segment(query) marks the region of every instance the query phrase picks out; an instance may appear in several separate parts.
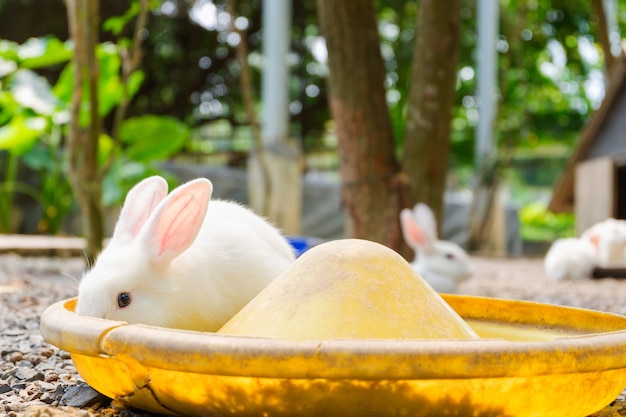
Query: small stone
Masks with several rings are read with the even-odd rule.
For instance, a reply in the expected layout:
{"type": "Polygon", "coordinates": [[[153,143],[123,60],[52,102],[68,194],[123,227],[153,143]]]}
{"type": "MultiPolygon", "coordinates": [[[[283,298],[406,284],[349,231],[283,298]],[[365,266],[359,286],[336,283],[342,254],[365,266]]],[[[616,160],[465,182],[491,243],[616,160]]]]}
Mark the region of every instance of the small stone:
{"type": "Polygon", "coordinates": [[[19,363],[20,367],[25,367],[30,369],[34,369],[34,364],[25,358],[19,363]]]}
{"type": "Polygon", "coordinates": [[[87,385],[78,385],[67,389],[67,390],[61,399],[63,405],[81,408],[89,407],[99,402],[102,403],[110,399],[87,385]]]}
{"type": "Polygon", "coordinates": [[[62,359],[71,359],[71,356],[69,352],[63,350],[59,350],[57,354],[62,359]]]}
{"type": "Polygon", "coordinates": [[[55,365],[53,363],[49,362],[40,362],[36,367],[37,370],[40,371],[51,371],[55,369],[55,365]]]}
{"type": "Polygon", "coordinates": [[[24,341],[20,341],[17,345],[17,349],[16,350],[23,353],[27,353],[31,351],[32,347],[31,343],[29,341],[25,340],[24,341]]]}
{"type": "Polygon", "coordinates": [[[17,371],[17,368],[13,368],[8,371],[0,375],[0,379],[6,380],[11,377],[15,375],[17,371]]]}
{"type": "Polygon", "coordinates": [[[47,392],[44,392],[39,399],[41,401],[44,403],[49,405],[53,403],[54,402],[54,398],[53,398],[51,393],[47,392]]]}
{"type": "Polygon", "coordinates": [[[19,362],[23,359],[23,353],[18,351],[10,353],[7,355],[7,360],[14,363],[19,362]]]}
{"type": "Polygon", "coordinates": [[[26,388],[27,384],[22,382],[21,382],[13,385],[12,388],[16,391],[20,391],[26,388]]]}
{"type": "Polygon", "coordinates": [[[33,402],[31,401],[37,400],[41,397],[42,393],[37,391],[37,390],[32,387],[27,387],[19,392],[19,396],[23,399],[28,402],[33,402]]]}
{"type": "Polygon", "coordinates": [[[45,357],[48,358],[52,357],[54,355],[55,351],[55,350],[51,348],[45,347],[46,348],[42,348],[39,352],[40,355],[45,357]]]}
{"type": "Polygon", "coordinates": [[[65,388],[61,385],[57,385],[55,389],[53,395],[52,393],[52,398],[56,401],[60,401],[62,398],[65,392],[65,388]]]}
{"type": "Polygon", "coordinates": [[[28,354],[30,355],[25,355],[25,362],[26,362],[30,363],[33,367],[38,366],[41,362],[46,360],[46,358],[40,355],[32,354],[28,354]]]}
{"type": "Polygon", "coordinates": [[[39,372],[34,369],[25,367],[19,367],[15,375],[15,377],[25,382],[40,381],[44,380],[45,377],[43,373],[39,372]]]}
{"type": "Polygon", "coordinates": [[[68,374],[61,374],[59,377],[60,381],[66,384],[72,384],[75,382],[74,375],[68,374]]]}
{"type": "Polygon", "coordinates": [[[59,375],[53,372],[49,374],[48,374],[46,378],[45,379],[46,382],[55,382],[59,380],[59,375]]]}
{"type": "Polygon", "coordinates": [[[3,331],[3,336],[15,337],[22,336],[24,333],[24,329],[22,328],[11,328],[3,331]]]}
{"type": "Polygon", "coordinates": [[[12,391],[12,387],[10,385],[6,384],[2,384],[1,386],[0,384],[0,394],[2,394],[7,393],[12,391]]]}
{"type": "Polygon", "coordinates": [[[48,382],[42,381],[40,381],[36,383],[36,385],[40,391],[44,392],[45,391],[54,391],[54,390],[56,387],[56,385],[48,382]]]}

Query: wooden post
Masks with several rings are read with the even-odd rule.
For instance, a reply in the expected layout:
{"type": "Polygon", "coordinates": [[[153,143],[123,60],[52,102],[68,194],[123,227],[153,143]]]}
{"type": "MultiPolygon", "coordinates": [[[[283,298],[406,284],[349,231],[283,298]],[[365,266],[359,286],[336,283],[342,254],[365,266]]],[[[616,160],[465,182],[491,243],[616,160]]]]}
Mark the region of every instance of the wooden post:
{"type": "Polygon", "coordinates": [[[265,177],[261,173],[260,161],[257,155],[252,154],[248,163],[248,181],[250,205],[254,210],[260,213],[263,207],[267,207],[267,212],[263,213],[267,217],[286,234],[293,235],[299,235],[300,229],[302,204],[301,189],[300,151],[297,144],[287,142],[265,148],[264,155],[269,169],[269,179],[271,183],[271,193],[266,193],[265,177]]]}
{"type": "Polygon", "coordinates": [[[606,218],[615,216],[617,200],[616,199],[616,168],[614,160],[610,157],[602,157],[592,159],[579,163],[576,168],[575,175],[575,200],[576,230],[578,235],[595,223],[605,220],[606,218]]]}

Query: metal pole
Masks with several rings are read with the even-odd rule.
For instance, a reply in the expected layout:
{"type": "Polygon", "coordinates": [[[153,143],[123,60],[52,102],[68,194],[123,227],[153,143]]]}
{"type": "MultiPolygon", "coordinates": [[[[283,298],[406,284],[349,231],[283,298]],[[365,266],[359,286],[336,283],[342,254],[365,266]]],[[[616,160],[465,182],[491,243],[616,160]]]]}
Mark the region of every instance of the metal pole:
{"type": "Polygon", "coordinates": [[[264,147],[264,152],[269,168],[269,183],[264,183],[256,156],[252,155],[249,161],[248,177],[250,204],[255,210],[264,214],[286,234],[297,235],[300,231],[300,219],[302,200],[299,144],[289,138],[289,78],[288,57],[290,42],[291,18],[291,0],[263,0],[263,50],[262,97],[261,134],[264,147]],[[267,212],[262,211],[266,208],[267,212]]]}
{"type": "Polygon", "coordinates": [[[479,116],[476,134],[475,154],[476,170],[484,166],[493,150],[493,134],[496,111],[497,61],[497,52],[496,45],[498,30],[498,17],[499,11],[498,0],[478,0],[477,7],[478,14],[477,27],[478,37],[477,80],[477,93],[479,116]]]}
{"type": "Polygon", "coordinates": [[[263,0],[263,44],[264,66],[262,80],[262,99],[263,105],[261,130],[265,146],[287,141],[288,133],[288,72],[287,57],[290,38],[291,0],[263,0]]]}

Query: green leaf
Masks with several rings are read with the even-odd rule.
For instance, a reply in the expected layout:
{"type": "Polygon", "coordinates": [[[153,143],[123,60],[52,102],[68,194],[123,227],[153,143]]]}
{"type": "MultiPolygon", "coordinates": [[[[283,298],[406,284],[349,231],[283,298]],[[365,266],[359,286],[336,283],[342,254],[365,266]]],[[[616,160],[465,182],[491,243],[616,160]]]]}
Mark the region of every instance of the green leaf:
{"type": "Polygon", "coordinates": [[[18,115],[12,119],[9,123],[0,128],[0,150],[5,150],[20,155],[30,150],[37,140],[46,130],[48,126],[47,119],[40,117],[28,118],[22,115],[18,115]]]}
{"type": "Polygon", "coordinates": [[[20,107],[11,93],[7,91],[0,90],[0,126],[1,126],[9,122],[12,117],[16,114],[20,112],[20,107]]]}
{"type": "Polygon", "coordinates": [[[129,76],[127,81],[128,87],[128,92],[129,98],[134,97],[137,93],[141,85],[145,79],[145,73],[140,70],[136,70],[129,76]]]}
{"type": "Polygon", "coordinates": [[[21,156],[21,160],[29,167],[33,169],[38,171],[45,170],[51,171],[58,162],[55,158],[51,157],[50,151],[47,147],[39,145],[40,146],[34,146],[22,155],[21,156]]]}
{"type": "Polygon", "coordinates": [[[9,60],[4,59],[0,57],[0,78],[7,76],[16,71],[18,67],[16,62],[9,60]]]}
{"type": "Polygon", "coordinates": [[[575,236],[575,219],[573,214],[569,213],[556,214],[548,211],[545,204],[538,202],[523,206],[520,211],[521,235],[524,240],[537,240],[552,241],[560,237],[575,236]]]}
{"type": "Polygon", "coordinates": [[[112,16],[103,22],[102,26],[103,30],[108,31],[117,36],[119,36],[127,22],[126,18],[119,16],[112,16]]]}
{"type": "Polygon", "coordinates": [[[121,158],[116,159],[111,169],[105,176],[103,182],[103,203],[107,206],[123,203],[125,197],[131,188],[143,179],[155,175],[159,175],[165,178],[171,190],[180,184],[175,176],[153,164],[141,162],[130,161],[124,156],[119,157],[121,158]]]}
{"type": "Polygon", "coordinates": [[[109,31],[116,36],[120,35],[126,25],[139,13],[140,9],[139,2],[133,1],[130,6],[123,15],[119,16],[114,16],[109,18],[104,22],[102,26],[104,31],[109,31]]]}
{"type": "Polygon", "coordinates": [[[5,40],[0,39],[0,57],[6,60],[15,62],[19,61],[19,53],[18,55],[19,44],[15,42],[11,41],[5,40]]]}
{"type": "Polygon", "coordinates": [[[32,38],[19,46],[18,51],[19,65],[23,68],[34,69],[46,67],[66,62],[71,59],[73,52],[68,43],[65,43],[56,38],[51,36],[46,37],[32,38]]]}
{"type": "MultiPolygon", "coordinates": [[[[101,117],[105,117],[120,103],[122,96],[122,86],[119,73],[121,65],[118,48],[113,44],[109,43],[99,44],[97,51],[97,55],[99,62],[99,67],[100,75],[98,80],[99,114],[101,117]]],[[[57,82],[53,88],[53,92],[61,101],[67,105],[71,103],[75,79],[75,64],[68,64],[62,72],[57,82]]],[[[132,75],[129,81],[129,87],[133,93],[138,89],[140,84],[143,80],[143,74],[141,73],[136,75],[132,75]]],[[[82,127],[88,123],[88,114],[86,110],[88,108],[85,104],[81,109],[80,121],[82,127]]],[[[85,87],[82,92],[82,100],[83,104],[88,102],[88,89],[85,87]]]]}
{"type": "Polygon", "coordinates": [[[101,134],[99,138],[98,147],[98,159],[100,166],[104,165],[108,161],[110,156],[115,150],[115,144],[113,140],[109,135],[105,134],[101,134]]]}
{"type": "Polygon", "coordinates": [[[52,89],[53,94],[61,101],[67,105],[67,104],[71,103],[73,89],[74,83],[74,64],[72,63],[64,67],[56,83],[52,89]]]}
{"type": "Polygon", "coordinates": [[[13,78],[11,85],[11,91],[16,101],[22,106],[30,109],[39,114],[50,116],[55,110],[58,103],[57,99],[52,92],[48,81],[44,78],[29,70],[18,70],[13,78]]]}
{"type": "Polygon", "coordinates": [[[119,55],[119,50],[116,45],[109,43],[98,45],[97,54],[100,67],[100,76],[98,81],[99,109],[100,116],[105,117],[120,103],[122,96],[122,86],[120,77],[121,59],[119,55]]]}
{"type": "Polygon", "coordinates": [[[123,122],[120,129],[120,140],[127,145],[126,154],[129,158],[135,161],[146,162],[154,160],[166,158],[171,155],[180,150],[188,139],[190,134],[190,129],[183,123],[172,117],[151,115],[127,119],[123,122]]]}

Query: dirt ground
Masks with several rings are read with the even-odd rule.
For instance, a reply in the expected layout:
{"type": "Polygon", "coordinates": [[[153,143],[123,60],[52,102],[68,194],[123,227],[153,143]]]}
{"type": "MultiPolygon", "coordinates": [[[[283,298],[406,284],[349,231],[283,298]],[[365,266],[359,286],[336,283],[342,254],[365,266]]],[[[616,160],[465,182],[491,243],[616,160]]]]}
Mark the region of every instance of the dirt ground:
{"type": "Polygon", "coordinates": [[[548,279],[543,269],[543,261],[542,257],[522,258],[504,258],[472,257],[472,265],[474,273],[470,279],[461,284],[459,290],[462,294],[525,300],[593,309],[626,315],[626,279],[621,278],[617,279],[611,278],[593,279],[577,282],[570,282],[566,281],[554,282],[548,279]]]}

